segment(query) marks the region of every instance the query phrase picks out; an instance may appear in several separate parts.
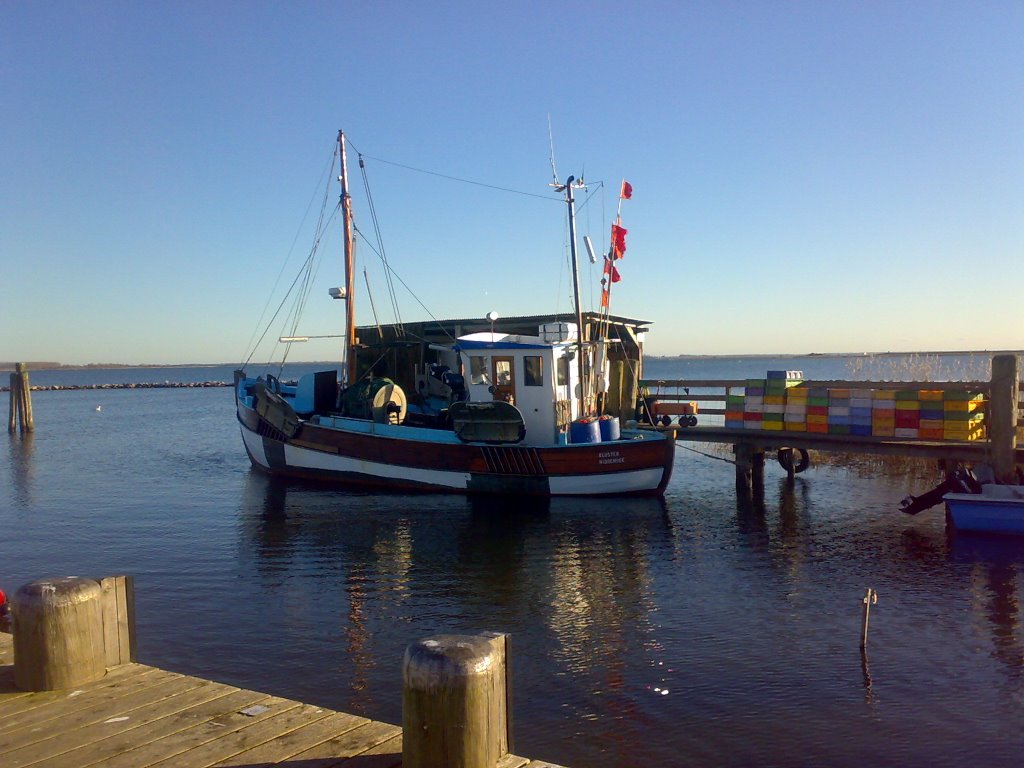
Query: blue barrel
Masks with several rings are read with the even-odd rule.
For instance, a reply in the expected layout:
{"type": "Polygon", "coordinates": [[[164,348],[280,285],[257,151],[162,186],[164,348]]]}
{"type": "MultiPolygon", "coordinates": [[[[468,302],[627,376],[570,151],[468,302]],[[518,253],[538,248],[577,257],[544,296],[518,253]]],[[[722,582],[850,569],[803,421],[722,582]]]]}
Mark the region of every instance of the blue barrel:
{"type": "Polygon", "coordinates": [[[591,417],[586,417],[573,421],[570,425],[570,443],[577,444],[597,443],[601,442],[601,432],[599,421],[591,417]]]}
{"type": "Polygon", "coordinates": [[[619,419],[609,415],[602,415],[599,420],[600,433],[602,442],[618,440],[621,436],[619,419]]]}

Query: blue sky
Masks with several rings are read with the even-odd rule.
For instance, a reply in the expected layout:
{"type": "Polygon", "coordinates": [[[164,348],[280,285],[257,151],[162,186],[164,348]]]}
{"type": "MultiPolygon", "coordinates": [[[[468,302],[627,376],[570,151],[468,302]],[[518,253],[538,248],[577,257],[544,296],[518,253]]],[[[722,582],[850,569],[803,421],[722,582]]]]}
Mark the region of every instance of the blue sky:
{"type": "MultiPolygon", "coordinates": [[[[290,282],[313,237],[308,209],[328,164],[339,127],[366,156],[540,195],[550,200],[457,183],[368,159],[365,167],[390,264],[419,300],[397,286],[402,318],[446,317],[527,314],[570,310],[564,209],[550,191],[549,114],[559,176],[584,174],[593,195],[579,214],[579,230],[605,248],[621,178],[631,181],[635,196],[622,205],[629,246],[613,296],[613,312],[655,321],[647,349],[655,355],[1024,348],[1024,2],[378,3],[1,2],[0,7],[0,147],[1,359],[136,363],[237,362],[243,358],[278,275],[290,282]]],[[[300,331],[314,335],[340,332],[342,308],[326,292],[341,281],[340,236],[329,237],[300,331]]],[[[393,320],[380,263],[361,245],[382,323],[393,320]]],[[[362,180],[353,168],[353,193],[359,228],[373,233],[362,180]]],[[[292,359],[329,359],[338,342],[324,339],[295,349],[292,359]]],[[[590,309],[599,276],[586,266],[584,296],[590,309]]],[[[373,322],[367,301],[359,302],[358,321],[373,322]]]]}

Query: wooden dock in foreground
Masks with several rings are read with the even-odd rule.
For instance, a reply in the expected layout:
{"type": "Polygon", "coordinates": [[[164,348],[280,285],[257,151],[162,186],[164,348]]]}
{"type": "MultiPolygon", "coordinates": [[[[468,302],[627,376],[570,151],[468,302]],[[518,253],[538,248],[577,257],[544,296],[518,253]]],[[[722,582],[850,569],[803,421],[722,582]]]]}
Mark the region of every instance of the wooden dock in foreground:
{"type": "MultiPolygon", "coordinates": [[[[14,685],[12,635],[0,631],[0,764],[5,768],[19,768],[23,766],[127,768],[229,766],[246,767],[281,765],[293,768],[388,768],[402,765],[402,728],[341,712],[136,663],[123,664],[110,668],[102,679],[66,690],[31,693],[18,690],[14,685]]],[[[505,754],[497,764],[501,768],[558,768],[552,764],[505,754]]]]}

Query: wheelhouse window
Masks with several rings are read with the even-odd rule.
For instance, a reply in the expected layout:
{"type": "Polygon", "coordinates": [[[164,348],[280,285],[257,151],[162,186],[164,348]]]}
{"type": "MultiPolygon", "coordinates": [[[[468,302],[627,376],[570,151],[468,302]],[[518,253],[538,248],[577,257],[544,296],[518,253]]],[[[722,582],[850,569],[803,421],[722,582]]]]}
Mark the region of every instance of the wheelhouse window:
{"type": "Polygon", "coordinates": [[[512,386],[512,363],[511,359],[500,359],[495,361],[495,372],[496,384],[500,386],[512,386]]]}
{"type": "Polygon", "coordinates": [[[543,360],[542,356],[524,356],[524,386],[543,386],[543,368],[542,364],[543,360]]]}
{"type": "Polygon", "coordinates": [[[485,356],[470,356],[470,363],[471,383],[475,385],[482,384],[490,384],[489,374],[490,364],[489,358],[485,356]]]}
{"type": "Polygon", "coordinates": [[[565,386],[568,384],[569,376],[569,359],[566,357],[560,357],[557,362],[557,386],[565,386]]]}

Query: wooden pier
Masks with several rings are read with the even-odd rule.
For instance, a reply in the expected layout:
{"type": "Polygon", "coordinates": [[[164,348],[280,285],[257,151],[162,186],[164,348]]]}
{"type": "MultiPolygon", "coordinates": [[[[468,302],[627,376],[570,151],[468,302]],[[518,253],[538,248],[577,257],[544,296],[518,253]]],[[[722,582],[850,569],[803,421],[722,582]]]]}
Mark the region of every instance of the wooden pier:
{"type": "MultiPolygon", "coordinates": [[[[480,666],[490,666],[487,677],[469,681],[460,700],[459,681],[445,671],[438,690],[437,669],[447,669],[434,658],[411,675],[419,682],[409,685],[410,656],[406,657],[406,698],[415,697],[417,711],[403,715],[420,733],[415,745],[404,744],[402,727],[130,661],[103,668],[102,659],[111,659],[111,640],[133,650],[134,644],[124,642],[131,625],[116,606],[104,611],[115,622],[98,629],[99,677],[81,684],[50,674],[69,684],[54,688],[25,690],[25,680],[41,679],[34,668],[74,672],[87,645],[80,601],[73,595],[49,614],[41,630],[26,608],[22,613],[15,598],[15,637],[0,630],[0,764],[5,768],[39,767],[80,768],[145,768],[158,765],[177,768],[283,766],[295,768],[384,768],[458,764],[470,768],[559,768],[553,764],[519,757],[508,753],[505,635],[458,638],[460,649],[468,639],[489,654],[493,643],[499,654],[472,658],[470,678],[480,666]],[[52,649],[38,654],[25,651],[28,636],[45,639],[52,649]],[[479,708],[482,686],[501,693],[486,713],[479,708]]],[[[420,643],[428,653],[439,644],[431,639],[420,643]]]]}
{"type": "MultiPolygon", "coordinates": [[[[737,489],[741,491],[761,488],[766,451],[776,450],[791,479],[798,469],[791,452],[821,451],[939,459],[949,470],[958,463],[988,462],[1002,482],[1013,482],[1017,471],[1024,467],[1024,410],[1020,400],[1024,389],[1016,355],[999,355],[993,358],[993,379],[987,382],[938,382],[804,381],[800,386],[821,389],[971,390],[985,394],[987,438],[972,441],[905,438],[842,434],[823,434],[798,431],[728,428],[724,426],[686,426],[674,423],[657,428],[674,431],[676,441],[732,444],[735,455],[737,489]]],[[[689,414],[694,403],[702,416],[725,416],[725,401],[734,390],[744,390],[745,380],[643,380],[639,383],[650,393],[646,399],[649,410],[667,415],[689,414]]],[[[685,415],[678,420],[685,424],[685,415]]]]}

